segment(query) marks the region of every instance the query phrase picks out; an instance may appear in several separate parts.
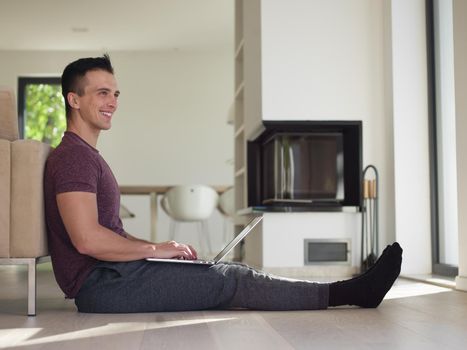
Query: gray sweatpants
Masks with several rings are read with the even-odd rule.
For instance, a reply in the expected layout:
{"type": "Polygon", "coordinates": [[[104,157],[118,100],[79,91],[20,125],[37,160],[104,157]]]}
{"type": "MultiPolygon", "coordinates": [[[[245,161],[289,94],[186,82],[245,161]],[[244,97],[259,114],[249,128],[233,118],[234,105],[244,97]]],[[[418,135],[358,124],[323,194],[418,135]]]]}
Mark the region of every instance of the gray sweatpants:
{"type": "Polygon", "coordinates": [[[131,262],[116,263],[108,262],[100,262],[86,280],[75,299],[79,311],[93,313],[119,313],[142,312],[177,311],[242,308],[261,310],[307,310],[328,308],[329,284],[284,279],[257,271],[245,265],[233,263],[221,263],[213,266],[151,262],[140,260],[131,262]]]}

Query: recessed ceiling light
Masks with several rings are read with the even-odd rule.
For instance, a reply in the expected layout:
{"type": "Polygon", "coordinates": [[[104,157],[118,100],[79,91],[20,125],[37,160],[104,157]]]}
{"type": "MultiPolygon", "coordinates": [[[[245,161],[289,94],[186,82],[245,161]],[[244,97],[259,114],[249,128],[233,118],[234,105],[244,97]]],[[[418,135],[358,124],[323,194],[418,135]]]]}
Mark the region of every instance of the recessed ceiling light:
{"type": "Polygon", "coordinates": [[[89,28],[87,27],[73,27],[71,28],[72,32],[77,33],[85,33],[89,31],[89,28]]]}

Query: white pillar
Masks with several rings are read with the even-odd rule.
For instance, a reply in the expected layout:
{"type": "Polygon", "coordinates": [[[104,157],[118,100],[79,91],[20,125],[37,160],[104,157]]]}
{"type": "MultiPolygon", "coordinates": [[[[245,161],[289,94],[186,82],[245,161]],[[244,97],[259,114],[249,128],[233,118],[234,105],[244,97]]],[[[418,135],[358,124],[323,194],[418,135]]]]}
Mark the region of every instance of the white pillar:
{"type": "Polygon", "coordinates": [[[454,46],[455,97],[456,123],[457,170],[458,204],[459,263],[459,274],[456,278],[456,288],[467,291],[467,190],[467,91],[467,1],[463,0],[453,0],[453,24],[454,46]]]}
{"type": "Polygon", "coordinates": [[[392,96],[394,143],[395,210],[396,238],[404,249],[402,274],[430,274],[432,269],[431,253],[430,193],[429,178],[428,106],[427,95],[427,66],[425,0],[392,0],[390,12],[391,40],[391,50],[389,59],[392,64],[392,96]]]}

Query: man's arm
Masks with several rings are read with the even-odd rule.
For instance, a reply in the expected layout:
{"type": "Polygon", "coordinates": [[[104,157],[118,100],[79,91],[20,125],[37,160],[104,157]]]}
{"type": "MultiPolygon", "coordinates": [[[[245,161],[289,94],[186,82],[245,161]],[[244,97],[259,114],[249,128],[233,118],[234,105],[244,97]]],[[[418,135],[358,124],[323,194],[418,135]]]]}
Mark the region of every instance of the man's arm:
{"type": "Polygon", "coordinates": [[[56,198],[60,214],[72,242],[76,249],[82,254],[88,255],[97,259],[107,261],[129,261],[147,258],[147,257],[196,259],[196,252],[189,246],[171,241],[158,244],[136,239],[127,239],[99,224],[96,194],[87,192],[68,192],[58,194],[56,198]]]}
{"type": "Polygon", "coordinates": [[[128,239],[136,241],[139,241],[148,243],[152,243],[152,242],[138,238],[132,235],[125,231],[125,233],[128,239]]]}

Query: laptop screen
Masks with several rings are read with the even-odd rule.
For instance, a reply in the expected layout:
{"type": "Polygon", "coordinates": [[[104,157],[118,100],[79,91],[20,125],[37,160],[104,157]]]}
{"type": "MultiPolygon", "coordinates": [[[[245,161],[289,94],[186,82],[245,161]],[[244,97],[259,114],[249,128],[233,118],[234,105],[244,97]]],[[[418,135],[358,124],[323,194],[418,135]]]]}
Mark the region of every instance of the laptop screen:
{"type": "Polygon", "coordinates": [[[253,219],[233,240],[214,258],[214,261],[219,261],[225,257],[246,235],[261,221],[263,217],[262,216],[258,216],[253,219]]]}

